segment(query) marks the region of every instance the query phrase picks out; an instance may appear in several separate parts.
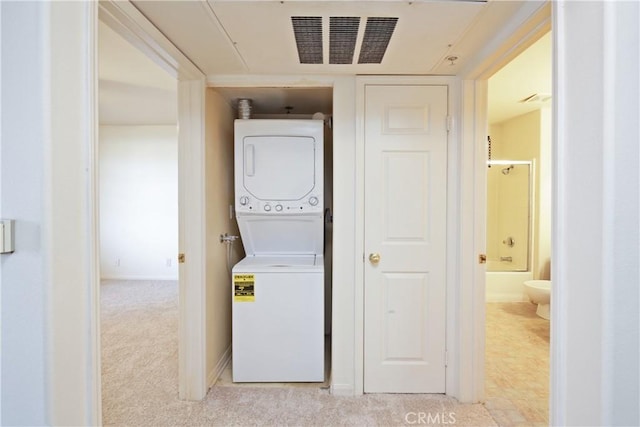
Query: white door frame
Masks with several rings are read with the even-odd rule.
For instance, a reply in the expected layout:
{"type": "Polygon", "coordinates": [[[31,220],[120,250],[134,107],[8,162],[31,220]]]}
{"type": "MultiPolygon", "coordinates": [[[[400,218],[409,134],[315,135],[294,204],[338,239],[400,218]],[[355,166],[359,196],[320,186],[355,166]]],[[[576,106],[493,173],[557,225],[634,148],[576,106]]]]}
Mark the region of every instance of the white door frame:
{"type": "Polygon", "coordinates": [[[461,300],[457,309],[471,312],[469,320],[461,324],[460,355],[460,389],[457,398],[464,402],[476,402],[484,400],[485,320],[485,265],[477,262],[479,254],[486,253],[486,171],[488,123],[487,112],[487,94],[488,78],[526,49],[551,29],[551,4],[532,2],[521,8],[519,12],[501,32],[483,49],[483,53],[461,73],[463,106],[461,139],[462,151],[460,160],[463,187],[460,199],[462,216],[461,223],[461,242],[467,242],[462,246],[460,264],[461,276],[460,281],[461,300]]]}
{"type": "MultiPolygon", "coordinates": [[[[181,399],[198,400],[203,399],[207,392],[205,318],[205,261],[204,160],[204,99],[206,87],[204,74],[130,3],[109,0],[99,2],[99,18],[114,30],[178,80],[178,117],[179,127],[178,144],[179,252],[185,255],[185,262],[179,264],[179,299],[180,303],[178,351],[179,355],[179,395],[181,399]]],[[[94,309],[98,314],[100,309],[98,304],[94,309]]],[[[94,376],[100,377],[99,367],[94,376]]]]}

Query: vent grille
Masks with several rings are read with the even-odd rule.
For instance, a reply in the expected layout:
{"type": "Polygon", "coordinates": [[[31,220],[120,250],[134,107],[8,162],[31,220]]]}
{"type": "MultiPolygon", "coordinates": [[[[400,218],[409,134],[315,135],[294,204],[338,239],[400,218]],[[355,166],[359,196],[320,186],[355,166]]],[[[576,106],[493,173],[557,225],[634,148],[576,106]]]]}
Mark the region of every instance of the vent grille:
{"type": "Polygon", "coordinates": [[[295,16],[291,18],[299,57],[300,64],[323,64],[322,31],[322,17],[295,16]]]}
{"type": "Polygon", "coordinates": [[[360,64],[380,64],[386,52],[388,45],[397,23],[398,17],[374,17],[369,19],[368,17],[358,62],[360,64]]]}
{"type": "MultiPolygon", "coordinates": [[[[312,16],[293,16],[291,18],[300,64],[324,64],[323,49],[323,18],[312,16]]],[[[361,17],[330,17],[329,28],[329,64],[352,64],[356,49],[361,17]]],[[[398,17],[371,17],[367,19],[357,64],[381,64],[398,21],[398,17]]]]}
{"type": "Polygon", "coordinates": [[[519,101],[521,103],[545,103],[550,101],[552,97],[552,95],[548,93],[535,93],[519,101]]]}
{"type": "Polygon", "coordinates": [[[360,17],[330,17],[330,37],[329,64],[351,64],[353,60],[360,21],[360,17]]]}

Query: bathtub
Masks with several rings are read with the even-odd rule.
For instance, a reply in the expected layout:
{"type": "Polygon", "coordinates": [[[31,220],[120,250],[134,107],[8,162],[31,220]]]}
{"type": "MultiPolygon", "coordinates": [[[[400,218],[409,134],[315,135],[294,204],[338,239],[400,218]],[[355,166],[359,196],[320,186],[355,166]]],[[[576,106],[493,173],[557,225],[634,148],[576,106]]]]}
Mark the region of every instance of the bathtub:
{"type": "MultiPolygon", "coordinates": [[[[524,272],[518,271],[486,271],[486,291],[485,293],[487,302],[512,302],[529,301],[524,291],[524,281],[533,279],[533,273],[529,271],[524,272]]],[[[487,262],[488,269],[492,261],[487,262]]]]}

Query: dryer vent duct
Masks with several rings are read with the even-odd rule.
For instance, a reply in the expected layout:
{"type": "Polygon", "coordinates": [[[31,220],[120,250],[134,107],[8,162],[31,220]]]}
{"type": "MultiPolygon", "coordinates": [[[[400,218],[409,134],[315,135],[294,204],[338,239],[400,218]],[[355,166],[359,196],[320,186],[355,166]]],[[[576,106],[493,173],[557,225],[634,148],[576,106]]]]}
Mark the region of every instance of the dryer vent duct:
{"type": "Polygon", "coordinates": [[[238,99],[237,108],[238,114],[238,118],[241,119],[251,119],[252,105],[252,101],[253,100],[244,98],[242,99],[238,99]]]}

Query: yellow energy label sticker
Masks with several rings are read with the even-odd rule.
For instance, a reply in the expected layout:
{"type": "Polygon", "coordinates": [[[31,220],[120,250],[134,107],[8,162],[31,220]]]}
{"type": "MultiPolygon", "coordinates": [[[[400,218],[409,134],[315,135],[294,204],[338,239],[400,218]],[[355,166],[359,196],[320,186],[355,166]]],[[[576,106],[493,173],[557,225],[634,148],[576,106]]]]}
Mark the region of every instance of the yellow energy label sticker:
{"type": "Polygon", "coordinates": [[[255,274],[235,274],[233,279],[234,287],[234,302],[255,302],[255,274]]]}

